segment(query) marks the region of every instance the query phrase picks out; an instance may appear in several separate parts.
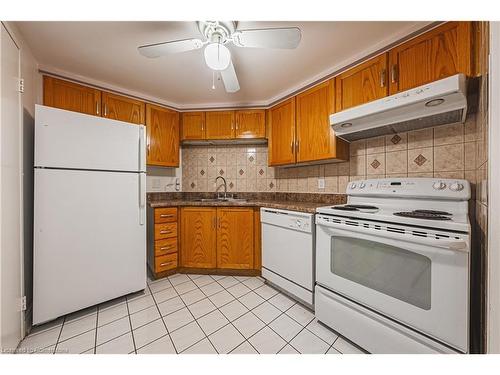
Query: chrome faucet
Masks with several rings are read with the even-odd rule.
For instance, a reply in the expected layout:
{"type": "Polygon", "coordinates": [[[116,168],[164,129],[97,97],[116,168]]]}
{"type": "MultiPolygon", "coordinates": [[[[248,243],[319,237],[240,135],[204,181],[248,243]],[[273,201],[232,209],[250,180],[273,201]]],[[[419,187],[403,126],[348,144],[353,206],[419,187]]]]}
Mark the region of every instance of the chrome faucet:
{"type": "MultiPolygon", "coordinates": [[[[215,184],[217,185],[217,181],[219,178],[223,180],[224,192],[224,199],[227,199],[227,183],[224,177],[220,176],[217,176],[215,180],[215,184]]],[[[216,193],[218,189],[216,185],[216,193]]]]}

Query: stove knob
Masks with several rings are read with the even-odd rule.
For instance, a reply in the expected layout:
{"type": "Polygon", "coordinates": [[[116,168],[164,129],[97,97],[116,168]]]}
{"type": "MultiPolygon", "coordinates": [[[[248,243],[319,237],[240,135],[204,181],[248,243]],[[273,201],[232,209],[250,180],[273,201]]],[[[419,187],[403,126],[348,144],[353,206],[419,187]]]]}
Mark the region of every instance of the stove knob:
{"type": "Polygon", "coordinates": [[[463,190],[464,187],[463,184],[456,182],[454,183],[452,183],[449,188],[451,189],[449,190],[455,191],[459,191],[463,190]]]}
{"type": "Polygon", "coordinates": [[[440,182],[436,182],[433,184],[433,188],[436,190],[444,190],[442,189],[446,188],[446,184],[442,182],[438,181],[440,182]]]}
{"type": "Polygon", "coordinates": [[[361,182],[359,186],[360,189],[362,189],[366,186],[364,182],[361,182]]]}
{"type": "Polygon", "coordinates": [[[350,186],[351,189],[355,189],[357,185],[354,183],[353,182],[350,186]]]}
{"type": "Polygon", "coordinates": [[[300,228],[302,224],[300,220],[297,220],[296,223],[297,227],[299,227],[300,228]]]}

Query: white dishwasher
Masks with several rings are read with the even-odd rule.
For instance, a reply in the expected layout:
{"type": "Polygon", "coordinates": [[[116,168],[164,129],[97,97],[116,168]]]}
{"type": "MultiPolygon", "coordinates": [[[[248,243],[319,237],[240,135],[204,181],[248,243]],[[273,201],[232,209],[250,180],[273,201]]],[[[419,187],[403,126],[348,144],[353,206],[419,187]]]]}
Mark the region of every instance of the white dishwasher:
{"type": "Polygon", "coordinates": [[[262,242],[262,276],[270,282],[309,306],[313,307],[314,285],[314,243],[315,237],[314,214],[268,208],[261,208],[262,242]]]}

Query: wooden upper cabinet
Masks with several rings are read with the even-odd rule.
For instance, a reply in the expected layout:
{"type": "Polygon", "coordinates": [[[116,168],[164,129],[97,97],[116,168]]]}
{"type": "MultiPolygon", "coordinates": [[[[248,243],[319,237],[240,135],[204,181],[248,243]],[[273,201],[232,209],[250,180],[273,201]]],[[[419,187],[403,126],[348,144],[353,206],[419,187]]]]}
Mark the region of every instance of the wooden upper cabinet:
{"type": "Polygon", "coordinates": [[[346,71],[335,77],[336,95],[336,112],[340,111],[384,97],[388,95],[387,54],[386,52],[346,71]]]}
{"type": "Polygon", "coordinates": [[[102,116],[107,118],[136,124],[145,124],[145,103],[142,101],[127,97],[103,91],[102,94],[102,116]]]}
{"type": "Polygon", "coordinates": [[[217,215],[218,228],[217,233],[217,268],[234,269],[253,269],[254,265],[254,210],[251,208],[217,208],[217,215]]]}
{"type": "Polygon", "coordinates": [[[235,112],[235,138],[266,138],[265,119],[265,110],[239,110],[235,112]]]}
{"type": "Polygon", "coordinates": [[[325,159],[337,158],[337,141],[335,133],[330,125],[329,117],[334,111],[334,84],[333,80],[328,80],[296,96],[296,161],[300,162],[315,161],[325,159]]]}
{"type": "Polygon", "coordinates": [[[273,107],[268,110],[268,152],[269,164],[270,166],[292,164],[296,162],[295,153],[295,96],[273,107]]]}
{"type": "Polygon", "coordinates": [[[471,75],[472,54],[471,50],[472,27],[471,22],[448,22],[392,49],[389,53],[390,81],[390,93],[392,94],[409,89],[460,73],[471,75]]]}
{"type": "Polygon", "coordinates": [[[217,217],[216,208],[208,208],[196,207],[190,208],[181,208],[181,267],[204,268],[216,268],[216,221],[217,217]]]}
{"type": "Polygon", "coordinates": [[[235,116],[234,111],[211,111],[205,113],[206,135],[206,139],[229,139],[234,138],[234,122],[235,116]]]}
{"type": "Polygon", "coordinates": [[[206,138],[205,125],[205,112],[182,112],[181,138],[183,140],[201,140],[206,138]]]}
{"type": "Polygon", "coordinates": [[[148,103],[146,106],[146,120],[147,142],[147,164],[155,166],[174,167],[179,166],[179,113],[169,109],[153,105],[148,103]]]}
{"type": "Polygon", "coordinates": [[[63,80],[48,76],[43,76],[43,99],[44,105],[71,111],[92,115],[100,115],[101,105],[101,91],[90,87],[63,80]]]}

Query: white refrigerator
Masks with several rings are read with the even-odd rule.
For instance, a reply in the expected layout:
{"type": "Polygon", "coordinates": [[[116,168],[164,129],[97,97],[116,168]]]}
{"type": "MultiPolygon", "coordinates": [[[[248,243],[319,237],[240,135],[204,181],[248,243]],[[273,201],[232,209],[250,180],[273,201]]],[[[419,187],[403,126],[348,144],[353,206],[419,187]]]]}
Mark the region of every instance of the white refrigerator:
{"type": "Polygon", "coordinates": [[[33,324],[39,324],[69,313],[146,288],[146,197],[145,126],[128,123],[37,105],[35,111],[34,234],[33,317],[33,324]]]}

